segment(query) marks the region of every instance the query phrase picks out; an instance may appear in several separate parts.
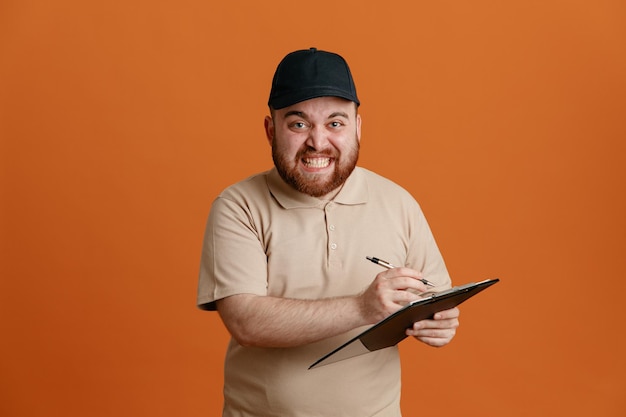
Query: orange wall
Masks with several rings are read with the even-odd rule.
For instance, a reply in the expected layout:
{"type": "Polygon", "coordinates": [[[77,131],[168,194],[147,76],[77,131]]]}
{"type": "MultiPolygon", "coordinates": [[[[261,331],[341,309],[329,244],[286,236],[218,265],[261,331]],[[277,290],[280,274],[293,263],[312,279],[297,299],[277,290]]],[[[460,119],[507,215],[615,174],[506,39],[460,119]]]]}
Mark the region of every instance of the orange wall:
{"type": "Polygon", "coordinates": [[[364,124],[361,164],[401,183],[420,200],[457,284],[497,276],[503,282],[464,305],[458,337],[445,349],[431,349],[412,341],[403,342],[405,415],[472,416],[626,416],[626,376],[623,296],[626,265],[626,123],[626,7],[622,1],[411,1],[384,3],[358,1],[301,3],[279,0],[267,4],[186,0],[174,2],[131,0],[106,2],[7,0],[0,7],[0,239],[0,416],[217,416],[221,406],[221,370],[227,336],[216,314],[201,312],[194,307],[197,268],[204,223],[211,201],[224,186],[272,165],[262,129],[270,80],[278,59],[291,50],[313,46],[339,52],[349,60],[358,85],[364,124]]]}

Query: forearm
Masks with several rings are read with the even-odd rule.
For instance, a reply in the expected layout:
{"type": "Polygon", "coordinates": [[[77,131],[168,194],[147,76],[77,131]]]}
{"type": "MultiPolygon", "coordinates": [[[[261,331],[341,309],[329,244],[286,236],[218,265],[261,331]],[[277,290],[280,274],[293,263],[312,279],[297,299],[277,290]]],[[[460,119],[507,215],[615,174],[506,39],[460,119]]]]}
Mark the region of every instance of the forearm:
{"type": "Polygon", "coordinates": [[[376,323],[401,308],[409,302],[419,298],[418,294],[425,291],[426,287],[420,280],[422,276],[421,272],[406,268],[395,268],[379,273],[367,289],[358,295],[314,300],[305,300],[243,294],[234,295],[217,301],[217,308],[224,323],[235,340],[243,346],[266,347],[293,347],[311,343],[340,334],[361,326],[376,323]]]}
{"type": "Polygon", "coordinates": [[[292,347],[311,343],[340,334],[360,326],[369,324],[364,317],[361,299],[357,296],[343,297],[314,300],[303,300],[241,294],[222,299],[217,302],[218,311],[231,334],[239,343],[245,346],[264,347],[292,347]]]}

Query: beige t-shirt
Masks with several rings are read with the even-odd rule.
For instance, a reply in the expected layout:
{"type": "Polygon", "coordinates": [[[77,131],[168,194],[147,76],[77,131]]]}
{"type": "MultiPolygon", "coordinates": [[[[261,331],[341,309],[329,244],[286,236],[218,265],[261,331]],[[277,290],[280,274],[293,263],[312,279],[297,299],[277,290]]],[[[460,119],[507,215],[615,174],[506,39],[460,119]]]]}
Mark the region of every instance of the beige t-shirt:
{"type": "MultiPolygon", "coordinates": [[[[214,202],[207,222],[199,277],[198,304],[202,309],[215,310],[215,300],[241,293],[305,299],[314,299],[356,294],[365,289],[382,268],[366,260],[365,256],[376,256],[399,266],[406,266],[422,271],[427,279],[436,284],[438,290],[450,287],[450,278],[421,209],[408,192],[392,182],[370,171],[357,167],[334,199],[328,202],[298,192],[282,181],[275,169],[249,178],[226,189],[214,202]]],[[[311,370],[307,366],[365,329],[361,328],[348,333],[298,348],[244,348],[231,339],[225,360],[224,416],[288,416],[292,417],[305,416],[399,416],[400,370],[397,347],[388,348],[311,370]]]]}

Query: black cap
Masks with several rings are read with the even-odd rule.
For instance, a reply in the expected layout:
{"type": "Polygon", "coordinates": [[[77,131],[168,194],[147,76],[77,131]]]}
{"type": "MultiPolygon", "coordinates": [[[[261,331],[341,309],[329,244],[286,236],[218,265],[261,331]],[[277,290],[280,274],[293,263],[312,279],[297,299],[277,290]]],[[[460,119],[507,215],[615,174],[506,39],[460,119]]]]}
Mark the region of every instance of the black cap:
{"type": "Polygon", "coordinates": [[[268,105],[275,109],[279,109],[290,106],[299,102],[319,97],[330,96],[343,98],[354,102],[359,106],[355,85],[348,64],[340,55],[311,48],[293,52],[284,57],[278,66],[274,75],[268,105]]]}

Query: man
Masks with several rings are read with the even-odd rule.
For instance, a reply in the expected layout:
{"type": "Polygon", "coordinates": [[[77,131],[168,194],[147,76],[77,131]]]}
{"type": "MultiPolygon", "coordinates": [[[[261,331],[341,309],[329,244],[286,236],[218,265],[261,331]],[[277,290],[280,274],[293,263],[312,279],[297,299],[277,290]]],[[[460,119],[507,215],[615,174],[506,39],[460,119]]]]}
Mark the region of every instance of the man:
{"type": "MultiPolygon", "coordinates": [[[[276,167],[229,187],[214,201],[206,227],[199,282],[198,303],[202,309],[217,310],[232,336],[225,359],[224,416],[294,417],[301,416],[400,416],[400,365],[396,346],[309,370],[308,365],[370,326],[414,300],[427,289],[420,279],[427,278],[439,291],[450,287],[450,278],[422,212],[413,198],[397,185],[357,165],[361,132],[360,104],[349,67],[341,56],[313,48],[289,53],[276,68],[269,99],[270,115],[265,118],[265,131],[276,167]],[[385,270],[365,259],[375,255],[401,267],[385,270]]],[[[434,319],[418,322],[406,333],[431,346],[443,346],[453,338],[460,313],[456,308],[438,313],[434,319]]]]}

